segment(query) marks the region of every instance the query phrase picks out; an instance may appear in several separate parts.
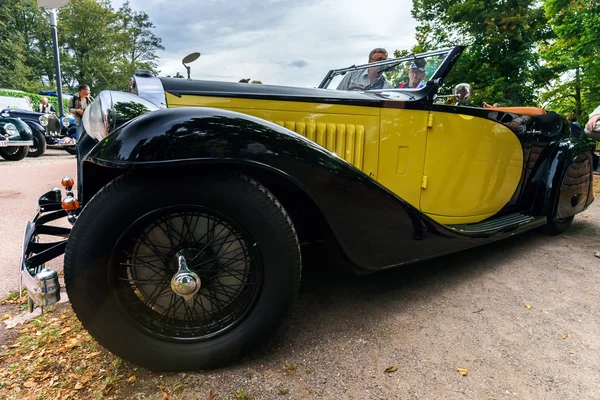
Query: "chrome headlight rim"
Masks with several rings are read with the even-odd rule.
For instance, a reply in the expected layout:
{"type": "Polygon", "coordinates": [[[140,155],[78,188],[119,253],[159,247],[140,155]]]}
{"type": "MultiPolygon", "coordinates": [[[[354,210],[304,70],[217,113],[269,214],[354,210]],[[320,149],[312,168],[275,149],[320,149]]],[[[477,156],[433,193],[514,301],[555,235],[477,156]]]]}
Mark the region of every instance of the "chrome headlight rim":
{"type": "Polygon", "coordinates": [[[44,114],[39,117],[39,122],[41,126],[46,127],[48,124],[48,116],[45,114],[44,114]]]}
{"type": "Polygon", "coordinates": [[[70,125],[70,121],[68,117],[67,116],[63,116],[62,120],[61,118],[61,123],[63,127],[68,128],[70,125]]]}
{"type": "Polygon", "coordinates": [[[100,141],[105,137],[108,136],[109,130],[109,110],[112,105],[112,100],[109,91],[102,91],[90,105],[85,110],[81,122],[86,133],[95,140],[100,141]]]}
{"type": "Polygon", "coordinates": [[[4,125],[4,129],[7,135],[8,133],[9,137],[11,136],[15,136],[19,134],[18,130],[14,124],[10,123],[7,123],[4,125]]]}

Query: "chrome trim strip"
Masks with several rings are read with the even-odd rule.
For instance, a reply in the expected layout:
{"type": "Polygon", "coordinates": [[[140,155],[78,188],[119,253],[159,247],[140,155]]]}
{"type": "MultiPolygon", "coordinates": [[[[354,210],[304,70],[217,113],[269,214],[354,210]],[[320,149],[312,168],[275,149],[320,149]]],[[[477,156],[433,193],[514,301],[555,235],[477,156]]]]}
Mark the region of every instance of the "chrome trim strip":
{"type": "Polygon", "coordinates": [[[10,141],[6,142],[8,143],[7,147],[12,147],[29,146],[33,146],[33,140],[29,141],[10,141]]]}

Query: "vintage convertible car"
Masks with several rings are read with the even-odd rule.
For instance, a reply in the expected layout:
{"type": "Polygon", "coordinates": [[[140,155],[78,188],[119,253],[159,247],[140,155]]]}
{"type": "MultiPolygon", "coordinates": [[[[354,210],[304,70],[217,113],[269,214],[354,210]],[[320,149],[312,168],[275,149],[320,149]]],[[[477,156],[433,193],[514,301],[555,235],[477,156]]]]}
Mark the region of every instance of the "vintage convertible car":
{"type": "Polygon", "coordinates": [[[60,297],[57,273],[44,267],[45,262],[65,251],[64,271],[67,294],[79,319],[100,344],[125,359],[156,370],[181,370],[225,366],[266,340],[284,317],[298,289],[302,271],[301,244],[323,241],[327,258],[358,273],[369,273],[451,253],[539,228],[550,234],[562,233],[593,200],[591,152],[584,142],[568,139],[562,119],[556,114],[532,107],[480,108],[464,105],[471,92],[468,85],[459,85],[453,95],[439,95],[445,77],[464,48],[457,47],[329,72],[319,89],[134,76],[128,93],[102,91],[83,116],[85,131],[78,143],[77,194],[74,179],[65,177],[66,196],[58,188],[40,197],[38,214],[25,228],[22,274],[33,307],[51,304],[60,297]],[[362,68],[378,68],[392,82],[399,82],[415,59],[423,59],[428,72],[422,87],[347,91],[327,89],[342,74],[362,68]],[[49,222],[68,215],[73,230],[51,226],[49,222]],[[42,240],[45,234],[68,238],[50,243],[42,240]],[[442,104],[449,98],[458,101],[452,105],[442,104]]]}
{"type": "Polygon", "coordinates": [[[28,157],[38,157],[44,154],[47,147],[52,148],[60,148],[65,150],[71,154],[76,154],[75,141],[75,132],[74,117],[66,115],[60,118],[53,113],[41,113],[33,110],[30,104],[23,98],[17,98],[4,96],[0,96],[0,116],[5,117],[19,118],[25,122],[32,130],[34,143],[29,150],[28,157]]]}
{"type": "Polygon", "coordinates": [[[24,122],[17,118],[0,118],[0,156],[6,160],[11,161],[16,161],[21,160],[27,156],[30,147],[33,143],[32,134],[31,130],[24,122]]]}

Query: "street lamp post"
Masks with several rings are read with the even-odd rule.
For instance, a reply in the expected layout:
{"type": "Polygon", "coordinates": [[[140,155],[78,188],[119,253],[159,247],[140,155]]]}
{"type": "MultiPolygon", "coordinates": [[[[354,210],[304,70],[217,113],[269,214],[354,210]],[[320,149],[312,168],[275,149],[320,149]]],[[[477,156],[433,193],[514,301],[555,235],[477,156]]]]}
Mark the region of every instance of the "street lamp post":
{"type": "Polygon", "coordinates": [[[38,4],[42,7],[48,10],[49,17],[53,42],[53,48],[55,71],[55,76],[58,99],[58,103],[60,118],[64,117],[62,94],[62,84],[60,64],[58,44],[57,27],[57,16],[56,12],[57,8],[63,6],[69,2],[69,0],[37,0],[38,4]]]}

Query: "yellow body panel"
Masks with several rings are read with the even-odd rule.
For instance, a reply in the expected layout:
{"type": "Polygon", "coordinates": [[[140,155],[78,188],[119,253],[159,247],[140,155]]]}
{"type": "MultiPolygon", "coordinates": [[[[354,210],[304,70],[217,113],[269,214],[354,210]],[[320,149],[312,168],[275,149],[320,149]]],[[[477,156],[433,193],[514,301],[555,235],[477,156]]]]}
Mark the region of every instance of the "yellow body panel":
{"type": "Polygon", "coordinates": [[[179,97],[167,93],[167,102],[170,108],[189,106],[211,107],[239,112],[258,117],[285,127],[325,147],[375,179],[378,175],[379,143],[379,126],[380,108],[336,105],[317,103],[250,99],[187,95],[179,97]]]}
{"type": "Polygon", "coordinates": [[[437,221],[445,224],[478,222],[496,213],[506,205],[513,195],[520,181],[523,165],[523,156],[521,144],[515,134],[505,126],[483,118],[459,114],[433,112],[433,124],[428,133],[424,173],[427,178],[427,187],[422,189],[420,205],[421,210],[437,221]]]}
{"type": "Polygon", "coordinates": [[[387,108],[382,110],[380,141],[379,182],[418,209],[420,199],[427,138],[427,125],[428,111],[387,108]]]}
{"type": "Polygon", "coordinates": [[[495,122],[467,115],[392,108],[365,107],[318,103],[189,95],[176,96],[166,93],[169,108],[193,106],[226,109],[251,115],[283,126],[325,147],[358,168],[394,193],[438,222],[444,224],[461,224],[478,222],[495,214],[509,201],[519,183],[523,164],[521,145],[515,135],[507,128],[495,122]]]}

